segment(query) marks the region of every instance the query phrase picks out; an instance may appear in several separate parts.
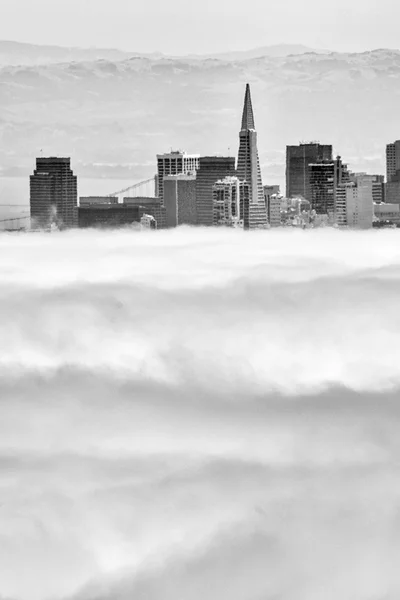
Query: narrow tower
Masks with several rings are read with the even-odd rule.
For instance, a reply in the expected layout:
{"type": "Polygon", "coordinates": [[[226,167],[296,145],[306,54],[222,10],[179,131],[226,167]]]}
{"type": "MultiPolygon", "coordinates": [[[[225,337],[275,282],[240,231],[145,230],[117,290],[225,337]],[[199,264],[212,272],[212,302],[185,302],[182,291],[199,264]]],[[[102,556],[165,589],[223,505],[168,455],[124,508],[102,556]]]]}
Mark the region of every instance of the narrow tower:
{"type": "Polygon", "coordinates": [[[237,170],[237,176],[241,182],[246,182],[249,188],[249,201],[248,206],[243,207],[244,226],[248,229],[262,228],[267,225],[267,219],[265,203],[257,145],[257,134],[255,128],[254,117],[249,84],[247,84],[245,95],[241,129],[239,136],[239,146],[237,170]]]}

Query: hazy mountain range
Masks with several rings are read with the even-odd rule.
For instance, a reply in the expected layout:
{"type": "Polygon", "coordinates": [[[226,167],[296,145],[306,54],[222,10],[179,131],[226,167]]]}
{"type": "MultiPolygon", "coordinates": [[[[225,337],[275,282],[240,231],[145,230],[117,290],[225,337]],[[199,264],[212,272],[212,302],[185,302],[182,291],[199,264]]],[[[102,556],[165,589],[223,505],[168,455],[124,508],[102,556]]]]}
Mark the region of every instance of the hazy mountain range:
{"type": "Polygon", "coordinates": [[[179,147],[190,152],[236,154],[245,82],[251,84],[262,167],[265,183],[283,182],[286,144],[313,139],[332,144],[353,169],[384,172],[384,152],[386,142],[399,138],[400,51],[383,49],[358,54],[342,53],[310,53],[227,60],[204,58],[170,58],[155,56],[89,60],[40,65],[4,66],[0,69],[0,166],[5,174],[26,175],[32,170],[35,158],[39,153],[71,156],[75,171],[81,176],[127,177],[135,181],[151,176],[155,169],[155,153],[179,147]]]}
{"type": "Polygon", "coordinates": [[[303,54],[309,52],[326,53],[329,51],[318,50],[299,44],[285,44],[266,46],[249,50],[199,55],[192,54],[182,57],[167,55],[160,52],[155,52],[150,54],[140,53],[136,51],[124,51],[116,49],[94,48],[64,47],[44,45],[38,45],[9,41],[0,41],[0,65],[36,65],[65,62],[98,60],[102,59],[111,61],[128,59],[132,57],[161,58],[188,58],[201,60],[208,58],[214,58],[224,60],[242,60],[264,56],[286,56],[292,54],[303,54]]]}

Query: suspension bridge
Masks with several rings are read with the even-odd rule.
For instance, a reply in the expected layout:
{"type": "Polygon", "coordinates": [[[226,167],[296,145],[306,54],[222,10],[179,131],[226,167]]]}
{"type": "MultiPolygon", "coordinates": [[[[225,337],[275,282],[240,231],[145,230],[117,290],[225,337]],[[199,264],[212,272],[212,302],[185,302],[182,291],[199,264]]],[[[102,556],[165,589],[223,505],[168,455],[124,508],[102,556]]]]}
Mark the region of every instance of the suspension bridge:
{"type": "Polygon", "coordinates": [[[124,197],[134,198],[137,197],[155,197],[157,194],[157,176],[153,177],[145,180],[134,184],[110,194],[108,194],[108,197],[117,197],[119,202],[122,202],[124,197]]]}

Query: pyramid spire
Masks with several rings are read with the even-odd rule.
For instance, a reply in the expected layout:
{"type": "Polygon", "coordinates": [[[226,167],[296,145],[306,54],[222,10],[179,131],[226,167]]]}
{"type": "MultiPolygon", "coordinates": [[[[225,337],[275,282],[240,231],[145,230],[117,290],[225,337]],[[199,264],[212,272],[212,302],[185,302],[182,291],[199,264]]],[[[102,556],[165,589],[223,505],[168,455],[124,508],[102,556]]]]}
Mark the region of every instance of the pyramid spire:
{"type": "Polygon", "coordinates": [[[246,90],[245,95],[243,112],[242,119],[242,125],[241,127],[242,131],[245,130],[255,129],[254,118],[249,84],[247,82],[246,86],[246,90]]]}

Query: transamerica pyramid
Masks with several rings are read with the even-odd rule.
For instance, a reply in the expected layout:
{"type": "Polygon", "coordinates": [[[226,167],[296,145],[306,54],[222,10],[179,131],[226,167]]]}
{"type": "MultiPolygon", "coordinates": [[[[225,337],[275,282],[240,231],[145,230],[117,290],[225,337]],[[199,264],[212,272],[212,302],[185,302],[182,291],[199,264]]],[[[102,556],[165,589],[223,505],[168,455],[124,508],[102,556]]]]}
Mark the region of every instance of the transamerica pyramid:
{"type": "Polygon", "coordinates": [[[250,87],[248,83],[246,87],[242,119],[241,130],[239,134],[239,147],[237,169],[237,176],[241,182],[245,181],[249,188],[249,205],[248,218],[245,217],[245,227],[251,229],[263,227],[267,226],[267,218],[265,202],[257,146],[257,134],[255,129],[254,116],[251,98],[250,87]]]}

